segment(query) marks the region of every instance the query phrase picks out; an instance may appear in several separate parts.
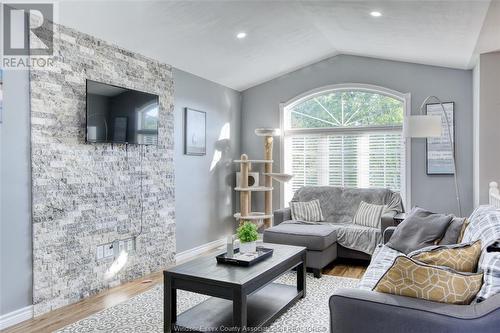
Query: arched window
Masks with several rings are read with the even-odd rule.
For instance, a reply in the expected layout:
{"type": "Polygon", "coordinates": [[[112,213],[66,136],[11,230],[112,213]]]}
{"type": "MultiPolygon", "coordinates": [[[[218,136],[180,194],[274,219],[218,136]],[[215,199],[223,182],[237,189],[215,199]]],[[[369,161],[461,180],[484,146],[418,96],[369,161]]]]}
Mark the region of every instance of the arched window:
{"type": "Polygon", "coordinates": [[[404,95],[377,87],[356,85],[342,86],[332,87],[301,96],[283,106],[282,120],[284,172],[293,174],[294,178],[284,187],[284,203],[288,204],[297,188],[307,185],[325,185],[366,188],[375,187],[400,191],[405,198],[405,147],[402,131],[406,105],[406,100],[404,95]]]}

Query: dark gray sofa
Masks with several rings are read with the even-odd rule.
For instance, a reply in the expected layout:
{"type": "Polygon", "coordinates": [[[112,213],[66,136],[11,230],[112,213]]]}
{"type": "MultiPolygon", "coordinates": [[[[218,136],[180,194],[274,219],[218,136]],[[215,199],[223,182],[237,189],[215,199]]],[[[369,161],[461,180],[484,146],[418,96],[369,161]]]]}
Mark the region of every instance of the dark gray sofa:
{"type": "MultiPolygon", "coordinates": [[[[500,294],[495,295],[480,303],[473,302],[469,305],[452,305],[396,295],[388,294],[358,288],[356,289],[338,289],[329,299],[330,315],[330,333],[365,333],[380,332],[411,333],[432,332],[461,333],[472,332],[491,333],[500,331],[500,294]],[[353,321],[353,313],[357,314],[353,321]]],[[[384,231],[384,243],[388,242],[396,227],[390,227],[384,231]]],[[[380,246],[379,252],[391,250],[380,246]]],[[[376,256],[374,260],[379,261],[381,256],[376,256]]]]}
{"type": "Polygon", "coordinates": [[[349,258],[369,260],[371,254],[369,250],[361,251],[354,246],[350,249],[350,243],[345,239],[365,239],[373,244],[382,241],[383,231],[388,227],[394,225],[393,216],[402,211],[401,198],[398,194],[388,189],[365,189],[328,186],[305,186],[298,190],[294,195],[293,201],[309,201],[319,199],[325,222],[315,224],[292,221],[291,210],[287,208],[275,211],[274,216],[273,227],[265,230],[263,238],[264,242],[302,246],[307,248],[306,266],[312,269],[315,277],[321,277],[321,269],[337,258],[349,258]],[[385,205],[389,208],[382,217],[379,229],[353,225],[352,221],[361,201],[376,204],[385,205]]]}
{"type": "Polygon", "coordinates": [[[329,303],[330,309],[330,321],[331,333],[370,333],[374,332],[411,333],[431,332],[468,333],[478,332],[485,333],[500,332],[500,293],[483,302],[470,305],[452,305],[416,299],[407,297],[357,289],[341,289],[331,296],[329,303]]]}

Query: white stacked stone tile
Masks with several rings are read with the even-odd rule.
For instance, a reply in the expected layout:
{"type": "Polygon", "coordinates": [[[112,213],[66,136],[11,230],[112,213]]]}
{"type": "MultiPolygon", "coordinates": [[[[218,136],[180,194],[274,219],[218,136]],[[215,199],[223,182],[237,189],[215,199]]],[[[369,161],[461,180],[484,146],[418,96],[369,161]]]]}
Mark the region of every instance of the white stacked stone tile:
{"type": "Polygon", "coordinates": [[[32,190],[33,240],[33,298],[35,316],[97,293],[109,287],[162,269],[174,261],[175,251],[174,173],[173,164],[173,83],[171,67],[137,54],[122,49],[90,36],[56,24],[54,40],[55,60],[53,69],[31,71],[32,190]],[[86,79],[93,80],[149,92],[160,96],[159,128],[158,145],[147,147],[85,143],[86,79]],[[96,260],[96,246],[139,233],[141,210],[140,181],[142,176],[143,182],[143,233],[137,240],[137,247],[125,266],[113,279],[105,280],[105,274],[113,260],[96,260]],[[140,156],[141,149],[144,154],[141,175],[140,156]]]}

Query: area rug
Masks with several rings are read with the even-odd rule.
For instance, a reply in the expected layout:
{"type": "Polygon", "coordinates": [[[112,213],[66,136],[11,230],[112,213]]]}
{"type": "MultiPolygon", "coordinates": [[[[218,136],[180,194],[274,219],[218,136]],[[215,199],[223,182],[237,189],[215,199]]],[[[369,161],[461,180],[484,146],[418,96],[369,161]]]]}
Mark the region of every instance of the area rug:
{"type": "MultiPolygon", "coordinates": [[[[57,332],[65,333],[74,332],[118,332],[123,333],[127,332],[148,333],[163,332],[163,286],[159,284],[146,292],[136,296],[125,302],[112,307],[65,327],[57,332]]],[[[307,273],[307,289],[306,297],[300,300],[262,332],[329,332],[329,310],[328,303],[330,295],[338,288],[356,288],[359,280],[355,279],[323,275],[320,280],[307,273]]],[[[178,314],[205,300],[206,296],[178,290],[178,314]]],[[[296,284],[296,273],[290,272],[278,278],[277,282],[292,285],[296,284]]]]}

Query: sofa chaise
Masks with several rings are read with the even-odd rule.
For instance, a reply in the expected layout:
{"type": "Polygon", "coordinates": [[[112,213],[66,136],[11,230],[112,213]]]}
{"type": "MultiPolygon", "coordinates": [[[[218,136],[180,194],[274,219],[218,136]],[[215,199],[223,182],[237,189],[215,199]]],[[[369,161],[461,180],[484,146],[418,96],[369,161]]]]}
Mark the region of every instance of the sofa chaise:
{"type": "Polygon", "coordinates": [[[274,212],[274,226],[264,231],[263,238],[264,242],[302,246],[307,247],[307,267],[312,269],[315,277],[321,277],[321,269],[337,258],[348,258],[369,260],[376,246],[381,242],[383,231],[388,227],[394,225],[394,216],[403,210],[399,194],[388,189],[365,189],[328,186],[305,186],[296,191],[292,201],[299,201],[304,202],[319,199],[324,221],[317,223],[310,223],[302,221],[293,221],[290,208],[281,209],[274,212]],[[353,224],[352,221],[361,201],[374,204],[383,205],[387,207],[381,218],[379,229],[353,224]]]}

